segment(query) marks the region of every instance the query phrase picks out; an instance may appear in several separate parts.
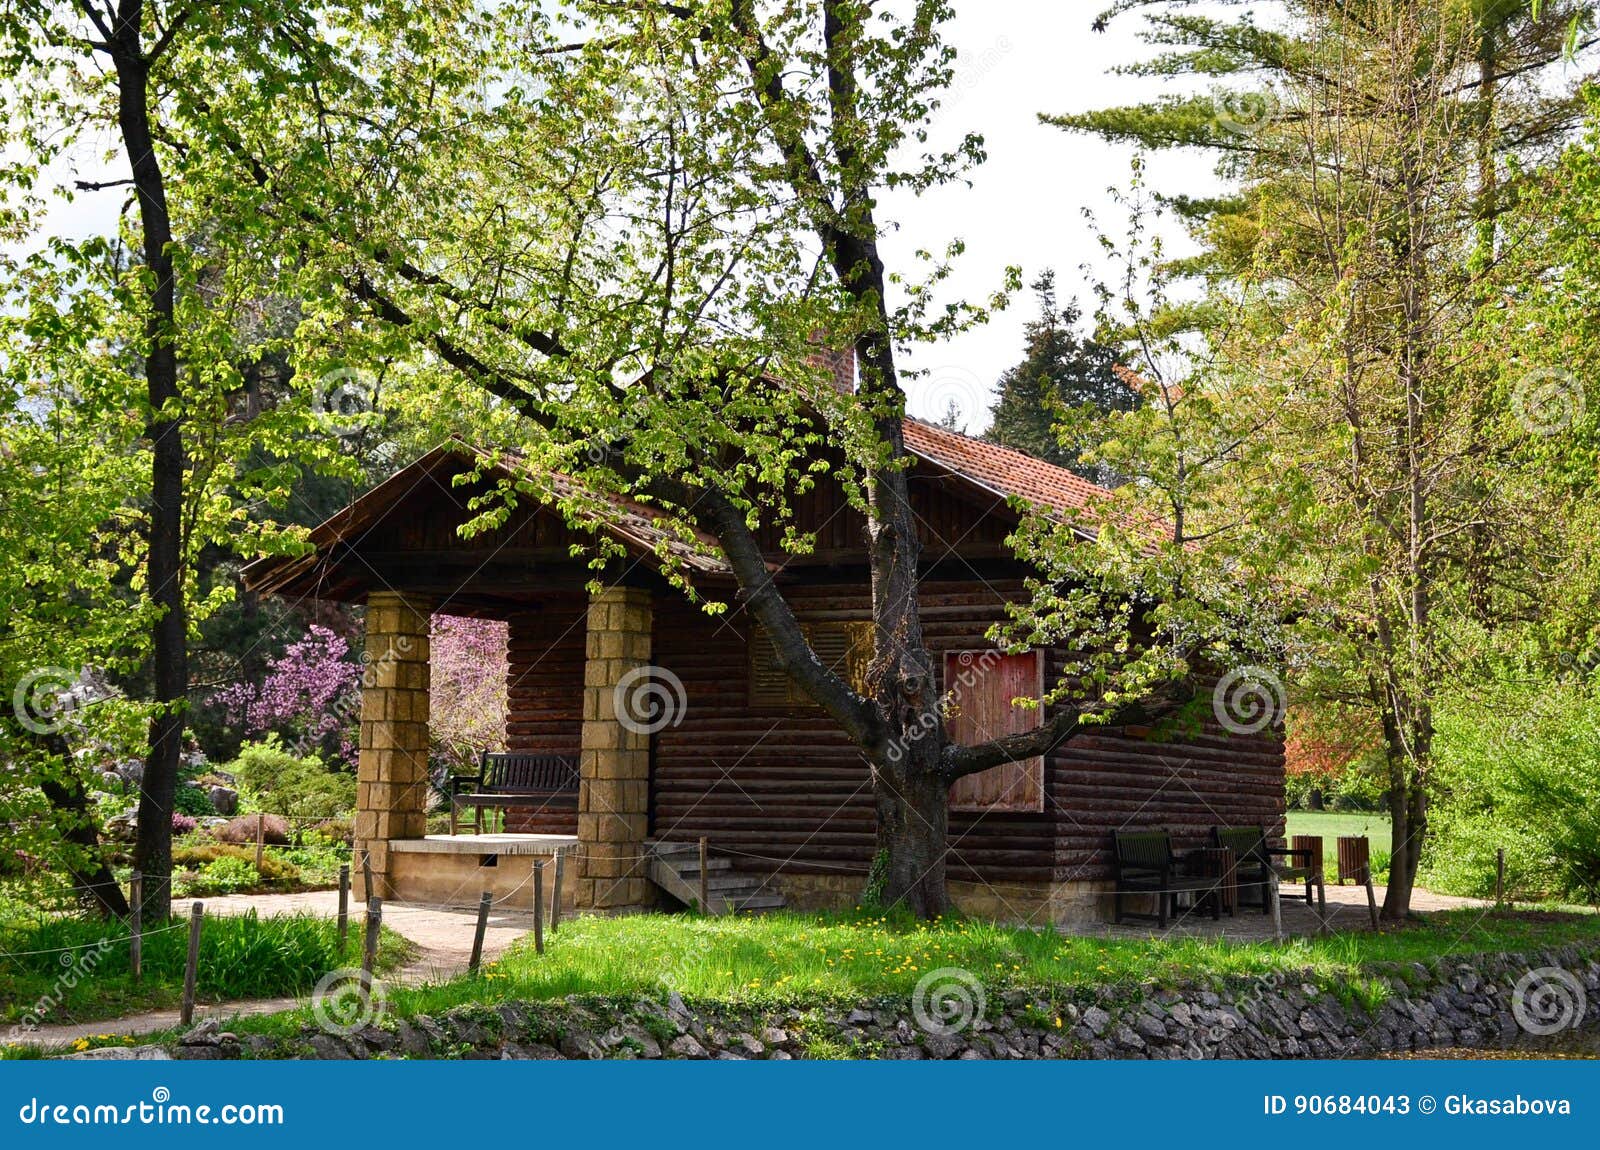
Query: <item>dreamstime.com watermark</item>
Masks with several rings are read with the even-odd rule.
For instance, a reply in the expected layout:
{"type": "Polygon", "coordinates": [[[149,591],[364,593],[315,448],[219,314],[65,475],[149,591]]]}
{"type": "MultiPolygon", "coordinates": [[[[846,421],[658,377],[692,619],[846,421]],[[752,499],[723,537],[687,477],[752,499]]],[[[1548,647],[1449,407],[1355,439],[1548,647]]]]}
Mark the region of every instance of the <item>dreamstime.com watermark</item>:
{"type": "Polygon", "coordinates": [[[678,676],[668,669],[645,663],[628,671],[618,681],[613,692],[614,709],[618,722],[626,729],[636,734],[649,735],[682,723],[687,711],[687,697],[684,685],[678,676]]]}
{"type": "Polygon", "coordinates": [[[85,667],[76,672],[60,667],[48,666],[34,669],[24,674],[18,682],[12,697],[13,714],[23,728],[37,735],[49,735],[62,730],[85,707],[113,696],[115,691],[101,681],[93,668],[85,667]]]}
{"type": "Polygon", "coordinates": [[[1584,386],[1572,373],[1560,368],[1539,368],[1523,376],[1513,388],[1511,399],[1513,413],[1520,424],[1532,434],[1545,437],[1554,436],[1570,428],[1582,418],[1586,411],[1587,401],[1584,386]]]}
{"type": "Polygon", "coordinates": [[[1584,985],[1577,977],[1561,967],[1543,967],[1529,970],[1516,982],[1512,996],[1512,1013],[1518,1024],[1524,1031],[1537,1036],[1547,1036],[1580,1026],[1587,1012],[1587,1000],[1584,985]]]}
{"type": "Polygon", "coordinates": [[[48,992],[37,1000],[31,1009],[9,1033],[8,1040],[13,1043],[25,1042],[28,1033],[39,1028],[47,1017],[62,1003],[68,992],[90,977],[113,944],[109,937],[102,937],[97,943],[79,950],[62,952],[59,960],[64,969],[48,992]]]}
{"type": "Polygon", "coordinates": [[[284,1106],[276,1103],[226,1103],[219,1106],[172,1103],[170,1090],[163,1085],[152,1089],[150,1099],[122,1105],[106,1103],[55,1103],[34,1097],[20,1107],[17,1118],[23,1125],[98,1126],[285,1125],[284,1106]]]}
{"type": "Polygon", "coordinates": [[[345,1036],[377,1023],[386,1015],[387,997],[383,984],[366,971],[359,969],[339,969],[326,974],[318,981],[311,998],[313,1016],[319,1028],[330,1035],[345,1036]]]}
{"type": "Polygon", "coordinates": [[[1246,666],[1232,669],[1219,678],[1213,693],[1213,712],[1220,725],[1232,734],[1253,735],[1268,729],[1283,718],[1286,712],[1286,692],[1281,679],[1269,670],[1256,666],[1246,666]]]}
{"type": "Polygon", "coordinates": [[[950,1036],[964,1032],[983,1019],[986,1007],[986,992],[980,980],[969,971],[955,966],[932,970],[919,979],[912,996],[912,1014],[917,1026],[927,1033],[938,1036],[950,1036]]]}

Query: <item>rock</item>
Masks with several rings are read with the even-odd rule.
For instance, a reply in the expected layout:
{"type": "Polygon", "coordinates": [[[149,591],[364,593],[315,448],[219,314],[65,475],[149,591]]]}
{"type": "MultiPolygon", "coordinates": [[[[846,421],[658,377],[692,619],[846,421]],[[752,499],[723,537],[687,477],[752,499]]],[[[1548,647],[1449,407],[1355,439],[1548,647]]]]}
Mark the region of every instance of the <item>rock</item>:
{"type": "Polygon", "coordinates": [[[1142,1014],[1134,1021],[1134,1028],[1141,1037],[1148,1041],[1162,1043],[1167,1042],[1169,1037],[1167,1028],[1161,1020],[1148,1014],[1142,1014]]]}
{"type": "Polygon", "coordinates": [[[410,1058],[426,1059],[431,1057],[433,1050],[426,1033],[410,1022],[402,1020],[397,1027],[396,1034],[399,1050],[410,1058]]]}
{"type": "Polygon", "coordinates": [[[789,1034],[784,1030],[777,1027],[767,1027],[761,1031],[761,1040],[769,1046],[779,1046],[789,1042],[789,1034]]]}
{"type": "Polygon", "coordinates": [[[160,1045],[143,1045],[130,1047],[106,1047],[67,1054],[59,1056],[59,1060],[132,1061],[172,1060],[172,1055],[160,1045]]]}
{"type": "Polygon", "coordinates": [[[673,1040],[669,1045],[668,1050],[679,1057],[687,1059],[704,1059],[708,1057],[706,1049],[692,1035],[684,1034],[673,1040]]]}
{"type": "Polygon", "coordinates": [[[1094,1037],[1102,1037],[1111,1022],[1110,1014],[1098,1006],[1091,1006],[1084,1011],[1083,1018],[1083,1023],[1094,1037]]]}
{"type": "Polygon", "coordinates": [[[1113,1033],[1113,1039],[1121,1048],[1141,1051],[1146,1048],[1146,1043],[1136,1032],[1125,1024],[1117,1024],[1113,1033]]]}
{"type": "Polygon", "coordinates": [[[353,1060],[354,1056],[348,1046],[340,1038],[324,1033],[318,1032],[310,1035],[306,1040],[318,1060],[353,1060]]]}
{"type": "Polygon", "coordinates": [[[965,1044],[958,1038],[953,1035],[927,1034],[921,1039],[921,1045],[931,1059],[946,1060],[956,1057],[965,1048],[965,1044]]]}
{"type": "Polygon", "coordinates": [[[231,788],[219,785],[213,785],[207,793],[214,808],[220,816],[232,816],[238,812],[238,792],[231,788]]]}
{"type": "Polygon", "coordinates": [[[541,1043],[508,1045],[501,1054],[501,1060],[560,1060],[562,1056],[555,1048],[541,1043]]]}
{"type": "Polygon", "coordinates": [[[748,1056],[759,1056],[765,1052],[765,1045],[751,1034],[739,1034],[734,1041],[734,1046],[748,1056]]]}
{"type": "Polygon", "coordinates": [[[857,1008],[850,1011],[847,1016],[846,1021],[853,1025],[861,1025],[873,1022],[873,1014],[869,1011],[857,1008]]]}
{"type": "Polygon", "coordinates": [[[203,1021],[179,1039],[180,1045],[189,1046],[207,1046],[216,1045],[219,1041],[220,1023],[212,1018],[203,1021]]]}
{"type": "Polygon", "coordinates": [[[561,1036],[559,1043],[559,1049],[562,1055],[569,1059],[604,1059],[605,1051],[592,1034],[581,1030],[571,1030],[561,1036]]]}
{"type": "Polygon", "coordinates": [[[774,1050],[769,1056],[769,1060],[793,1060],[793,1056],[787,1052],[782,1050],[774,1050]]]}

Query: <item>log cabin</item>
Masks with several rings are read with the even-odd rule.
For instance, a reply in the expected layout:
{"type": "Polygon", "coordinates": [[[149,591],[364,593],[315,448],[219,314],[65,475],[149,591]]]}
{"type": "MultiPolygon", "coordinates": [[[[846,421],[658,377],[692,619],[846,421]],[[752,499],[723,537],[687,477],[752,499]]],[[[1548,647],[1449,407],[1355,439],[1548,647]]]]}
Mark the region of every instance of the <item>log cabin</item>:
{"type": "MultiPolygon", "coordinates": [[[[455,441],[426,453],[313,530],[309,555],[258,559],[243,572],[256,592],[365,605],[367,672],[363,682],[356,843],[372,874],[370,895],[470,906],[484,889],[523,899],[534,887],[576,909],[627,910],[709,898],[712,908],[848,906],[860,896],[875,848],[868,765],[857,747],[778,670],[771,645],[736,607],[713,617],[662,576],[663,551],[711,598],[734,584],[710,537],[693,544],[664,531],[656,511],[624,500],[602,500],[578,523],[546,501],[523,498],[501,525],[463,538],[474,500],[500,483],[528,479],[523,462],[455,441]],[[428,626],[433,613],[499,619],[509,624],[506,751],[571,765],[572,782],[503,809],[499,832],[430,835],[428,626]],[[587,558],[598,533],[623,554],[597,578],[587,558]],[[554,856],[567,871],[564,889],[554,891],[554,856]],[[706,884],[700,885],[700,841],[707,843],[706,884]]],[[[1106,915],[1113,830],[1167,828],[1178,847],[1200,846],[1214,824],[1260,824],[1282,833],[1285,759],[1277,727],[1240,735],[1210,718],[1202,728],[1162,741],[1146,729],[1104,728],[1075,737],[1046,755],[963,778],[950,789],[949,877],[952,899],[962,911],[1013,921],[1065,924],[1106,915]]],[[[1020,517],[1015,500],[1068,517],[1102,492],[1073,473],[1005,447],[907,418],[910,492],[922,540],[921,613],[957,740],[969,743],[1039,723],[1049,713],[1013,705],[1017,696],[1038,696],[1063,670],[1064,648],[1002,654],[986,636],[1029,575],[1006,545],[1020,517]]],[[[833,484],[821,483],[797,500],[798,525],[817,537],[810,554],[789,554],[771,529],[762,544],[816,653],[852,680],[863,674],[872,642],[863,518],[833,484]]],[[[544,489],[566,493],[564,476],[540,476],[544,489]]]]}

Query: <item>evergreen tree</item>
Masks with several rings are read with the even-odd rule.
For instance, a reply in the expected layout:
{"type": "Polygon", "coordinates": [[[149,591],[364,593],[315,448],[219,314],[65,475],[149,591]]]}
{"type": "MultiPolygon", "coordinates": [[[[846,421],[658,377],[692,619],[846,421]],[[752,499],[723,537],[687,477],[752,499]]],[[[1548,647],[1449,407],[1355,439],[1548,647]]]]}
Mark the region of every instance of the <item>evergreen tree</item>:
{"type": "Polygon", "coordinates": [[[1085,461],[1083,455],[1094,443],[1063,441],[1062,417],[1075,413],[1098,415],[1135,409],[1141,400],[1138,394],[1115,370],[1116,362],[1114,350],[1078,333],[1081,312],[1075,299],[1062,306],[1057,303],[1054,271],[1045,271],[1032,285],[1039,301],[1039,316],[1026,326],[1025,358],[1001,377],[998,396],[991,408],[991,424],[984,436],[992,442],[1015,448],[1070,470],[1095,484],[1114,485],[1120,478],[1107,465],[1085,461]]]}

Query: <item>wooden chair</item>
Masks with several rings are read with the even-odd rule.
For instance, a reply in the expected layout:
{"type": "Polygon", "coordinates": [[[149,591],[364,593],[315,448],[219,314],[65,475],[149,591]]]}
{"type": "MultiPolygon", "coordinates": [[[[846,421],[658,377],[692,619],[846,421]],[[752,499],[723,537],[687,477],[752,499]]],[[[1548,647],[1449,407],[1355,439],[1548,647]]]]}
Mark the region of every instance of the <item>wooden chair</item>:
{"type": "MultiPolygon", "coordinates": [[[[1118,831],[1113,833],[1113,855],[1115,875],[1114,904],[1114,921],[1120,924],[1126,913],[1134,917],[1155,918],[1162,929],[1166,927],[1170,917],[1176,910],[1176,894],[1183,891],[1216,895],[1221,881],[1221,877],[1180,874],[1180,859],[1172,851],[1170,836],[1166,831],[1133,832],[1118,831]],[[1134,915],[1123,910],[1124,897],[1131,894],[1154,894],[1157,909],[1154,915],[1134,915]]],[[[1210,898],[1212,919],[1220,919],[1220,898],[1210,898]]]]}
{"type": "Polygon", "coordinates": [[[470,806],[475,812],[477,830],[482,831],[482,813],[484,809],[501,809],[517,806],[545,806],[554,796],[577,792],[579,788],[579,772],[576,758],[568,755],[484,752],[478,774],[452,777],[451,784],[450,834],[457,834],[459,810],[470,806]]]}
{"type": "Polygon", "coordinates": [[[1212,841],[1219,847],[1228,847],[1235,852],[1240,891],[1251,889],[1259,891],[1263,914],[1271,914],[1271,902],[1268,892],[1269,879],[1275,873],[1280,883],[1304,883],[1307,907],[1318,906],[1322,915],[1326,915],[1326,900],[1321,853],[1309,849],[1271,847],[1263,825],[1238,827],[1212,827],[1212,841]],[[1313,899],[1314,889],[1318,899],[1313,899]]]}

